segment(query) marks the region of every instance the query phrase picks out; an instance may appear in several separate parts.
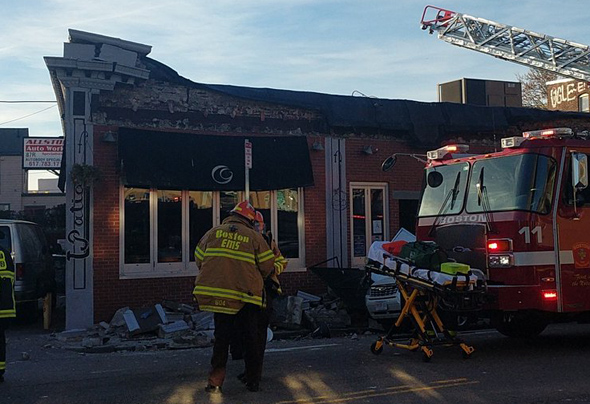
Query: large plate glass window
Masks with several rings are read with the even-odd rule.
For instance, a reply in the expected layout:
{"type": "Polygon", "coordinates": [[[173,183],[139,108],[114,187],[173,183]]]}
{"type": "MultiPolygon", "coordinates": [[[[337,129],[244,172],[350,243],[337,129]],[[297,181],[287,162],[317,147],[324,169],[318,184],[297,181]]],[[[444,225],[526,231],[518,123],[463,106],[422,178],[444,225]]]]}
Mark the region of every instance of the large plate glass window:
{"type": "Polygon", "coordinates": [[[194,248],[206,232],[213,227],[213,192],[193,191],[188,192],[189,202],[189,260],[194,262],[194,248]]]}
{"type": "Polygon", "coordinates": [[[150,200],[150,190],[142,188],[125,188],[124,195],[124,264],[146,264],[151,262],[151,253],[150,249],[151,241],[150,237],[151,233],[150,200]]]}
{"type": "Polygon", "coordinates": [[[182,191],[157,191],[157,209],[158,225],[157,229],[158,239],[158,262],[182,262],[182,255],[183,251],[182,244],[182,191]]]}
{"type": "MultiPolygon", "coordinates": [[[[244,199],[244,191],[223,191],[217,192],[203,191],[153,190],[142,188],[123,187],[121,195],[121,235],[120,254],[122,266],[120,276],[133,278],[195,275],[197,270],[194,261],[194,249],[198,242],[208,230],[222,222],[237,203],[244,199]]],[[[304,269],[303,242],[303,213],[301,201],[301,189],[286,189],[275,191],[263,191],[251,192],[250,200],[254,207],[262,212],[268,229],[272,234],[284,256],[289,259],[288,271],[304,269]]]]}

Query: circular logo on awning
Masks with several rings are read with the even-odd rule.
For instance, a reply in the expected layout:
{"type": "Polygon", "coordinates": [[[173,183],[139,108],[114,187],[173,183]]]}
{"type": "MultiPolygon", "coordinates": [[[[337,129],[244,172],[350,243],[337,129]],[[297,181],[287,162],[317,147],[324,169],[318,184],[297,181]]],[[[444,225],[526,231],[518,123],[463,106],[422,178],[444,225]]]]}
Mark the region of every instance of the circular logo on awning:
{"type": "Polygon", "coordinates": [[[218,165],[212,169],[211,175],[214,181],[220,184],[226,184],[230,182],[233,178],[233,173],[227,166],[223,165],[218,165]]]}

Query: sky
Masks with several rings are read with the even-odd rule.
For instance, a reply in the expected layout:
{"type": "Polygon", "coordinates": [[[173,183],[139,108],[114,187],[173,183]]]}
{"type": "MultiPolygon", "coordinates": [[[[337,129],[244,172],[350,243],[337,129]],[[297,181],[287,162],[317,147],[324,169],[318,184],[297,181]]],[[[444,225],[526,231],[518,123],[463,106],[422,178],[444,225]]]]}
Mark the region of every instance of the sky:
{"type": "MultiPolygon", "coordinates": [[[[63,43],[68,41],[68,28],[124,39],[152,46],[152,51],[148,56],[174,69],[181,75],[195,82],[306,91],[344,95],[362,95],[393,99],[406,99],[429,102],[437,102],[437,84],[464,78],[513,81],[528,71],[526,67],[449,44],[421,29],[420,22],[426,2],[414,0],[234,0],[1,0],[0,20],[0,128],[29,128],[29,136],[42,137],[63,135],[56,103],[38,101],[56,101],[43,56],[63,56],[63,43]],[[12,104],[6,101],[27,101],[12,104]]],[[[441,0],[431,5],[584,44],[590,44],[589,4],[583,0],[470,0],[441,0]]],[[[30,173],[31,180],[49,176],[44,172],[30,173]]]]}

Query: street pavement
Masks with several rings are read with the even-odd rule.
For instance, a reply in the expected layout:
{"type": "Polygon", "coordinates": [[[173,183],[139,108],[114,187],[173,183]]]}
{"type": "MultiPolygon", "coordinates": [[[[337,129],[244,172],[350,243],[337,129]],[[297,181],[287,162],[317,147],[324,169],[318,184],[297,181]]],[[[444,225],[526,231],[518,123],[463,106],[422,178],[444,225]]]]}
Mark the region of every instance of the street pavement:
{"type": "Polygon", "coordinates": [[[260,393],[248,392],[235,376],[242,371],[243,361],[230,361],[223,394],[212,396],[204,393],[211,352],[210,348],[171,350],[122,351],[98,354],[87,354],[64,349],[53,335],[36,327],[17,327],[9,331],[8,366],[5,383],[0,384],[0,404],[97,403],[150,404],[233,403],[320,404],[363,403],[395,404],[426,403],[477,403],[488,404],[590,403],[590,384],[586,367],[590,360],[590,325],[558,324],[549,327],[537,340],[511,340],[492,330],[480,330],[460,334],[476,350],[471,359],[464,360],[458,347],[435,347],[431,363],[422,362],[421,354],[387,346],[379,356],[371,353],[370,346],[380,335],[372,333],[347,334],[336,338],[274,340],[269,343],[265,358],[265,368],[260,393]]]}

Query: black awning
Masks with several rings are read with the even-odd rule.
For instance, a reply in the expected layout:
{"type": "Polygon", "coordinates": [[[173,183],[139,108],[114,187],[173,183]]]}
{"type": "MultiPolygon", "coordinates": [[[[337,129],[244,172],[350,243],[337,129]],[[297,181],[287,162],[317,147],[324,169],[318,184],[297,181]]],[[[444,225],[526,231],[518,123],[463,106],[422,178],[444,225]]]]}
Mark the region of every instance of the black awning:
{"type": "Polygon", "coordinates": [[[119,158],[121,163],[123,183],[128,186],[184,190],[243,190],[245,186],[245,167],[244,142],[247,137],[252,144],[252,156],[253,166],[249,173],[251,190],[267,190],[313,186],[313,175],[306,138],[301,136],[273,137],[215,136],[119,128],[119,158]]]}

